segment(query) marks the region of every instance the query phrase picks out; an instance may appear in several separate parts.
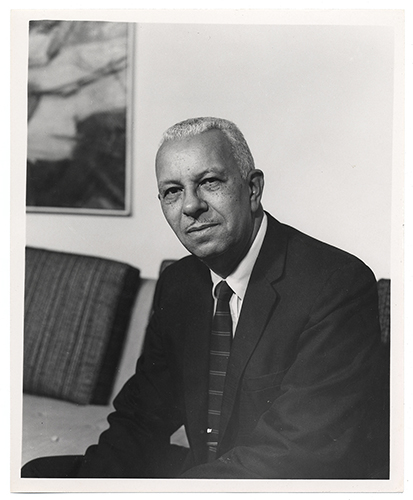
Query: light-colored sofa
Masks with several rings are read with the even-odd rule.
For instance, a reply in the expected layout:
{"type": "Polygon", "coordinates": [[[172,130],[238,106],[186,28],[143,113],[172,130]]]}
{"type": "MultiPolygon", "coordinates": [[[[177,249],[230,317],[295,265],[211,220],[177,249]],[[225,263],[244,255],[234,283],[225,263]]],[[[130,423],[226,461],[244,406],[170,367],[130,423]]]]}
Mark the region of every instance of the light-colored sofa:
{"type": "MultiPolygon", "coordinates": [[[[140,278],[138,271],[125,264],[105,259],[96,259],[85,256],[32,248],[27,248],[26,254],[25,344],[22,446],[22,464],[36,457],[67,454],[82,454],[90,444],[96,443],[100,434],[108,426],[106,418],[113,409],[112,401],[128,378],[134,373],[136,362],[142,347],[145,330],[149,317],[156,283],[155,279],[140,278]],[[122,280],[103,284],[108,275],[124,276],[129,272],[129,288],[126,309],[120,323],[125,332],[117,330],[115,334],[123,340],[117,365],[112,372],[113,378],[105,401],[80,403],[68,399],[77,399],[76,395],[72,398],[70,391],[59,388],[59,377],[52,372],[65,363],[62,357],[69,352],[65,352],[55,361],[44,345],[48,337],[45,331],[63,330],[67,341],[68,319],[62,317],[64,311],[56,311],[56,307],[61,308],[76,295],[73,302],[77,302],[85,296],[97,295],[91,300],[96,306],[87,319],[86,330],[101,327],[101,323],[94,326],[92,321],[111,321],[110,310],[119,306],[119,294],[124,293],[125,285],[122,280]],[[115,286],[118,291],[110,297],[102,297],[101,288],[115,286]],[[50,397],[54,387],[61,393],[50,397]],[[98,275],[100,279],[92,286],[88,286],[98,275]],[[70,288],[64,293],[60,290],[70,288]],[[50,371],[45,375],[42,370],[50,371]],[[102,300],[107,301],[102,307],[102,300]],[[42,342],[38,337],[45,337],[42,342]],[[60,294],[61,300],[55,298],[60,294]],[[42,294],[47,296],[39,299],[42,294]]],[[[72,341],[69,347],[73,353],[76,349],[72,341]]],[[[79,328],[79,322],[74,322],[74,327],[79,328]]],[[[82,348],[89,348],[84,342],[82,348]]],[[[53,348],[50,341],[47,347],[53,348]]],[[[79,373],[79,366],[74,367],[79,373]]]]}
{"type": "MultiPolygon", "coordinates": [[[[90,444],[96,443],[100,434],[108,426],[106,418],[113,410],[112,401],[128,378],[134,373],[136,362],[141,350],[155,290],[156,280],[141,278],[138,271],[125,264],[108,260],[45,250],[29,248],[26,252],[25,348],[24,369],[22,464],[36,457],[56,455],[82,454],[90,444]],[[82,330],[88,336],[101,336],[108,324],[112,324],[109,334],[121,340],[116,344],[108,344],[106,350],[101,348],[100,364],[109,366],[109,383],[106,377],[106,395],[100,390],[97,398],[85,390],[77,391],[83,382],[82,369],[89,377],[91,358],[84,359],[79,356],[89,350],[94,355],[99,350],[88,344],[82,337],[82,330]],[[111,314],[111,309],[119,310],[120,296],[124,302],[121,317],[111,314]],[[80,315],[73,312],[73,308],[87,310],[80,315]],[[74,358],[78,361],[72,368],[67,364],[74,358]],[[61,338],[56,344],[50,340],[55,337],[61,338]],[[75,342],[84,341],[80,348],[75,342]],[[85,309],[84,301],[90,305],[85,309]]],[[[380,317],[383,343],[388,349],[390,330],[390,280],[380,280],[378,284],[380,317]]],[[[187,446],[185,433],[182,429],[170,438],[173,443],[187,446]]],[[[163,261],[160,271],[171,262],[163,261]]],[[[96,381],[88,386],[99,387],[96,381]]],[[[388,386],[382,389],[388,394],[388,386]]],[[[95,371],[102,372],[102,366],[95,371]]]]}

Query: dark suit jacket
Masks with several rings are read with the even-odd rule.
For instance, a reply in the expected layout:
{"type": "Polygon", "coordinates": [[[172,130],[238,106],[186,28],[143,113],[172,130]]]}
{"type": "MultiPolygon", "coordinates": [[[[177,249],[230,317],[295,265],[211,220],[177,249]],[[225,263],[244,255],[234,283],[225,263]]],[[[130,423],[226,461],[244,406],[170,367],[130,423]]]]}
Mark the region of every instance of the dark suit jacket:
{"type": "Polygon", "coordinates": [[[99,444],[88,449],[78,477],[170,477],[235,478],[368,478],[384,457],[376,431],[376,423],[380,421],[379,330],[376,281],[371,271],[357,258],[309,237],[269,217],[268,231],[251,276],[232,347],[224,395],[221,421],[222,437],[217,460],[208,464],[206,458],[208,345],[213,306],[209,268],[191,255],[167,268],[159,279],[143,352],[137,364],[136,374],[130,379],[115,400],[116,411],[109,416],[110,428],[101,435],[99,444]],[[184,423],[191,447],[188,453],[169,444],[170,435],[184,423]]]}

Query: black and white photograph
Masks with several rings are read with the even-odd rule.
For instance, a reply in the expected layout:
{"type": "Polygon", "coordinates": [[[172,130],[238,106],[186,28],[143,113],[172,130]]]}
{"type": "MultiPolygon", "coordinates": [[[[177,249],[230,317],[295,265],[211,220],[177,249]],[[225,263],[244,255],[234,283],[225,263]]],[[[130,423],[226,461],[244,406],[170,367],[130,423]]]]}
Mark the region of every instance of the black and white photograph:
{"type": "Polygon", "coordinates": [[[404,10],[271,10],[179,11],[12,11],[12,222],[12,278],[17,285],[12,290],[12,369],[11,487],[14,492],[396,492],[403,491],[403,261],[402,257],[403,195],[403,78],[404,10]]]}

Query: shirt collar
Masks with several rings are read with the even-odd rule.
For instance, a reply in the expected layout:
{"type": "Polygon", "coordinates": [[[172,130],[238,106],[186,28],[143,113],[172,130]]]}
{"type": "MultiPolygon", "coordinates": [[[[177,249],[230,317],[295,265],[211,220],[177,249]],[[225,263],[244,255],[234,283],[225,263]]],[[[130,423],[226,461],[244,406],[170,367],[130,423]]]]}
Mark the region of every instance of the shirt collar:
{"type": "MultiPolygon", "coordinates": [[[[238,297],[243,300],[245,295],[249,280],[254,266],[262,245],[265,236],[268,223],[266,214],[264,214],[260,227],[254,240],[247,254],[234,271],[226,279],[226,281],[231,288],[238,297]]],[[[210,270],[213,286],[212,291],[215,298],[215,286],[223,279],[218,275],[214,271],[210,270]]]]}

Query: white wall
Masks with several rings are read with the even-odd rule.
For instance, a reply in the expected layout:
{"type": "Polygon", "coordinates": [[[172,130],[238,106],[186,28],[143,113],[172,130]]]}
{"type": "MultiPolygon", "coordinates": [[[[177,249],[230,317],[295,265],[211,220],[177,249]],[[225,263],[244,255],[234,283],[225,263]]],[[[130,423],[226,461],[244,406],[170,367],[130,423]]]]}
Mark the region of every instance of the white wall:
{"type": "Polygon", "coordinates": [[[230,119],[239,125],[251,147],[257,167],[264,171],[266,180],[264,207],[277,218],[325,241],[356,254],[370,266],[378,277],[390,277],[390,235],[392,143],[393,41],[391,29],[383,27],[353,26],[296,26],[140,24],[137,31],[133,120],[133,203],[131,217],[122,217],[28,214],[26,232],[28,245],[79,252],[123,260],[140,268],[143,276],[156,277],[162,258],[179,258],[186,253],[163,219],[158,203],[153,166],[157,145],[163,130],[177,121],[193,116],[214,115],[230,119]]]}

